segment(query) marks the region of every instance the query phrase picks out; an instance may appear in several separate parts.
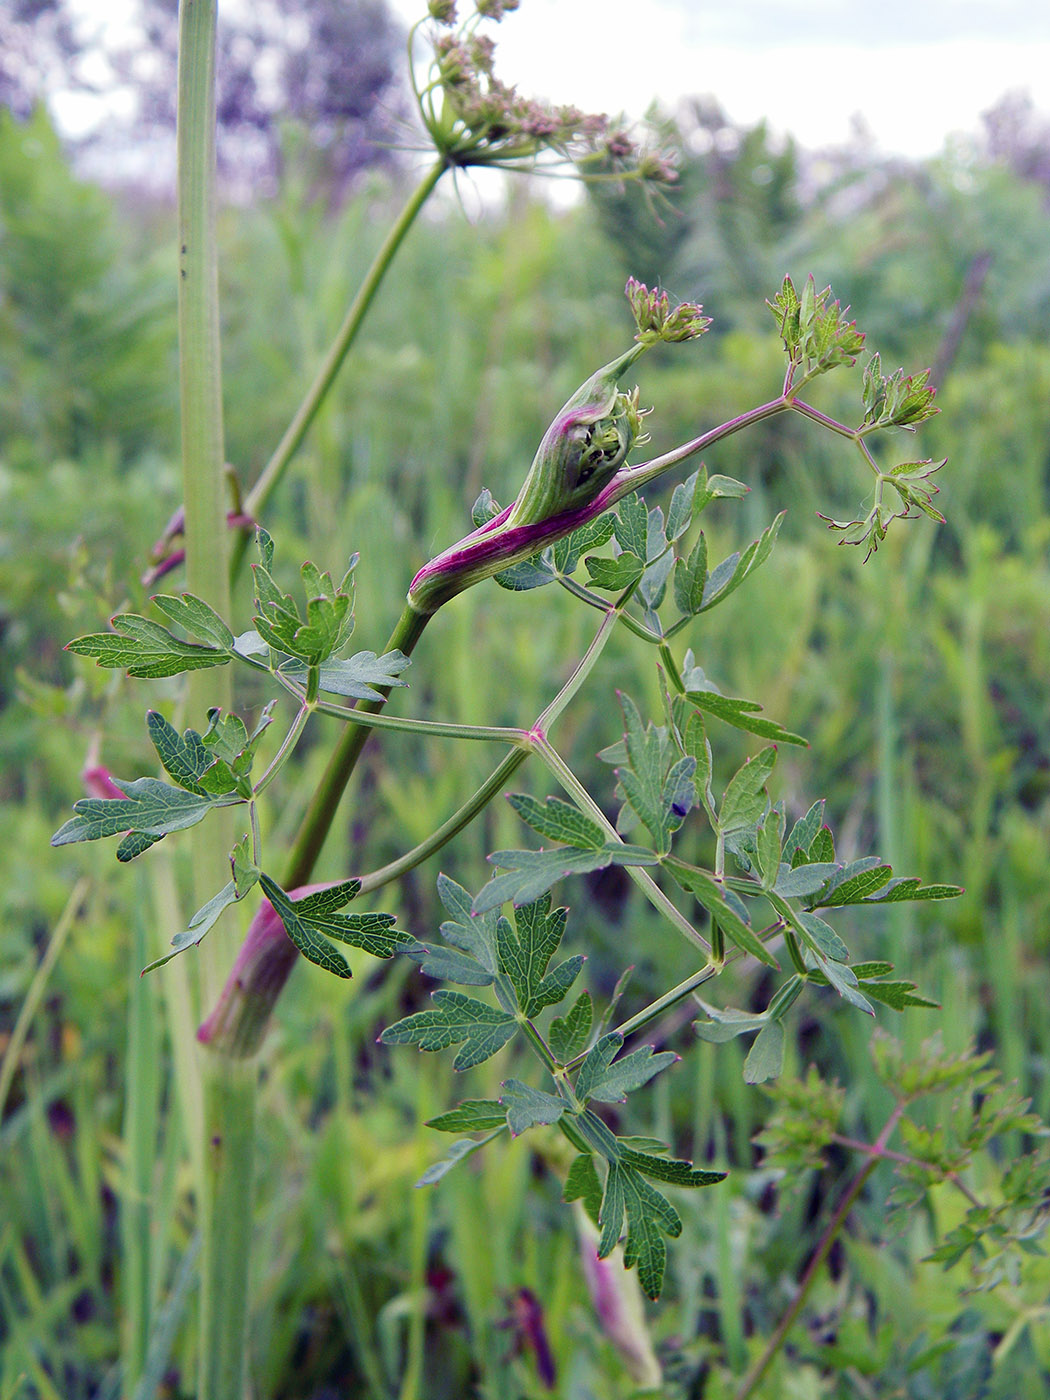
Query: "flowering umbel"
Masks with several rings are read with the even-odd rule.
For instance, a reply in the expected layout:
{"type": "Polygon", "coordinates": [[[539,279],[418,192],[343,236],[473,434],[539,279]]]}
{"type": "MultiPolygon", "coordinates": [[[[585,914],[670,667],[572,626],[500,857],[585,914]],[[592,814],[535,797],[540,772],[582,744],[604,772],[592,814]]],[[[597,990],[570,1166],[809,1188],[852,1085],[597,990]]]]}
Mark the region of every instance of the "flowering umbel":
{"type": "Polygon", "coordinates": [[[501,22],[505,13],[517,8],[517,0],[476,0],[475,12],[458,24],[454,0],[429,0],[428,15],[441,29],[431,35],[433,58],[425,85],[415,88],[419,112],[434,145],[450,167],[495,166],[505,169],[535,169],[547,164],[575,164],[582,178],[639,179],[646,187],[673,184],[678,176],[668,155],[642,148],[622,123],[601,114],[588,114],[571,105],[555,105],[524,97],[494,75],[494,40],[477,30],[481,21],[501,22]]]}

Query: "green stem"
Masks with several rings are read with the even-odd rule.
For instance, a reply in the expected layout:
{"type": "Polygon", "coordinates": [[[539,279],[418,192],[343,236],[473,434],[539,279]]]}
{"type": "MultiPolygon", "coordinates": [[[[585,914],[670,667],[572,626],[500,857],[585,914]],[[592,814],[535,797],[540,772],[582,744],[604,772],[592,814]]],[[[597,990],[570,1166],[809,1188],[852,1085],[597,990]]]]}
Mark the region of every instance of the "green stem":
{"type": "MultiPolygon", "coordinates": [[[[286,869],[283,885],[284,889],[292,889],[308,882],[343,793],[369,735],[369,729],[357,724],[348,727],[338,741],[297,833],[286,869]]],[[[407,603],[384,651],[400,650],[406,656],[413,651],[432,614],[420,614],[407,603]]],[[[358,702],[354,711],[373,715],[384,707],[391,687],[382,687],[380,700],[358,702]]]]}
{"type": "Polygon", "coordinates": [[[249,1259],[253,1232],[251,1205],[258,1070],[255,1058],[239,1060],[223,1055],[207,1054],[203,1057],[204,1077],[205,1166],[201,1206],[201,1227],[204,1243],[201,1267],[201,1359],[198,1390],[199,1400],[242,1400],[245,1394],[249,1259]]]}
{"type": "Polygon", "coordinates": [[[897,1104],[871,1149],[871,1155],[849,1186],[827,1226],[804,1272],[794,1301],[784,1316],[760,1357],[737,1392],[736,1400],[748,1400],[755,1392],[784,1342],[806,1301],[818,1274],[846,1220],[853,1205],[881,1158],[887,1143],[904,1111],[904,1104],[897,1104]]]}
{"type": "MultiPolygon", "coordinates": [[[[552,774],[581,810],[602,826],[611,841],[624,845],[619,834],[558,754],[546,740],[537,738],[534,749],[552,774]]],[[[708,944],[656,883],[642,866],[624,866],[627,874],[653,906],[691,942],[706,953],[710,951],[708,944]]]]}
{"type": "MultiPolygon", "coordinates": [[[[230,616],[226,524],[217,248],[215,226],[215,44],[216,0],[183,0],[180,6],[177,111],[177,213],[179,249],[178,335],[183,493],[185,508],[186,579],[188,590],[203,599],[222,617],[230,616]]],[[[232,842],[232,818],[225,817],[222,830],[196,828],[191,838],[196,908],[225,880],[224,856],[232,842]]],[[[210,706],[232,708],[232,682],[228,669],[191,672],[187,688],[188,714],[201,717],[210,706]]],[[[199,951],[201,997],[209,1002],[221,986],[224,951],[221,937],[199,951]]]]}
{"type": "Polygon", "coordinates": [[[404,238],[447,167],[442,157],[428,171],[409,199],[381,245],[347,312],[336,336],[293,418],[265,467],[244,501],[244,513],[256,517],[260,514],[314,420],[337,375],[384,278],[404,238]]]}
{"type": "Polygon", "coordinates": [[[532,749],[521,747],[507,755],[488,778],[465,803],[424,841],[392,862],[362,877],[360,894],[368,893],[400,878],[442,848],[470,823],[499,792],[528,757],[532,749]]]}

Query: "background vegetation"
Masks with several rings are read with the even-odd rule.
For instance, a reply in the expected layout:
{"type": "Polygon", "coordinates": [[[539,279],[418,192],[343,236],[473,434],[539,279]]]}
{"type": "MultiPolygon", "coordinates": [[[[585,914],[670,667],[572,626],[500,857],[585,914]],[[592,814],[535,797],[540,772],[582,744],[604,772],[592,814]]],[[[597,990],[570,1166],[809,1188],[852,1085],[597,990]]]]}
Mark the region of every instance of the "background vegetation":
{"type": "MultiPolygon", "coordinates": [[[[854,507],[841,456],[790,416],[719,446],[707,464],[754,487],[710,524],[726,551],[790,508],[776,553],[743,594],[690,638],[706,673],[727,693],[757,697],[813,747],[780,755],[793,817],[823,796],[846,838],[931,881],[965,877],[966,897],[948,905],[887,911],[855,936],[864,957],[897,959],[946,1010],[879,1014],[913,1061],[934,1030],[953,1053],[977,1043],[1050,1116],[1050,706],[1050,398],[1048,189],[1032,144],[1002,134],[915,168],[849,153],[819,162],[698,106],[679,115],[684,155],[680,199],[659,216],[614,192],[557,213],[524,181],[472,219],[450,198],[413,231],[353,358],[268,517],[289,569],[307,555],[335,570],[356,549],[360,645],[379,647],[417,565],[462,532],[479,489],[510,496],[554,407],[625,340],[622,282],[628,271],[703,302],[716,323],[699,347],[643,368],[656,449],[691,435],[778,391],[782,354],[763,302],[785,274],[833,282],[890,367],[934,364],[943,414],[924,430],[923,455],[950,457],[939,497],[948,525],[899,530],[865,569],[813,517],[854,507]]],[[[147,1365],[141,1395],[189,1396],[194,1236],[192,1178],[181,1139],[162,973],[140,983],[137,968],[156,953],[148,884],[101,849],[48,850],[102,726],[117,735],[101,757],[115,772],[146,771],[144,709],[158,694],[64,657],[61,646],[128,602],[141,610],[151,547],[178,503],[171,210],[133,191],[107,192],[76,179],[43,110],[0,116],[0,834],[0,1398],[118,1396],[129,1356],[147,1365]]],[[[410,968],[363,965],[347,985],[301,967],[281,1005],[264,1093],[252,1348],[254,1385],[262,1397],[614,1396],[631,1392],[623,1361],[589,1301],[564,1206],[535,1156],[499,1146],[431,1192],[410,1189],[443,1148],[421,1121],[454,1097],[490,1094],[507,1068],[486,1066],[454,1095],[432,1059],[377,1049],[374,1036],[418,997],[410,968]]],[[[945,1187],[888,1217],[891,1171],[874,1173],[768,1388],[769,1396],[1012,1396],[1041,1393],[1050,1379],[1049,1265],[1039,1253],[1005,1267],[994,1291],[924,1258],[959,1214],[945,1187]]],[[[754,1139],[772,1105],[742,1083],[736,1043],[696,1046],[650,1097],[652,1120],[631,1124],[732,1175],[684,1207],[685,1231],[650,1329],[673,1396],[725,1396],[786,1308],[810,1247],[856,1164],[834,1146],[819,1168],[771,1171],[754,1139]]],[[[366,174],[346,199],[322,198],[304,132],[287,128],[269,197],[225,209],[222,230],[227,454],[242,482],[255,478],[398,202],[396,175],[366,174]]],[[[537,713],[589,622],[550,593],[508,595],[489,585],[458,598],[423,641],[412,670],[414,713],[514,725],[537,713]]],[[[400,739],[372,745],[343,818],[378,866],[424,835],[484,773],[484,758],[400,739]]],[[[626,1004],[675,978],[679,949],[625,882],[608,872],[562,890],[593,985],[607,990],[625,955],[636,967],[626,1004]]],[[[813,1066],[845,1087],[844,1133],[871,1141],[891,1102],[870,1057],[871,1028],[829,998],[788,1051],[788,1083],[813,1066]]],[[[511,815],[497,810],[392,895],[408,929],[426,937],[441,919],[433,883],[439,868],[477,888],[486,850],[516,841],[511,815]]],[[[613,644],[563,736],[578,759],[618,737],[613,685],[652,696],[649,661],[613,644]]],[[[988,1191],[1025,1144],[1016,1133],[973,1167],[988,1191]]],[[[757,979],[737,976],[720,997],[763,1006],[757,979]]],[[[335,832],[319,877],[347,874],[335,832]]],[[[824,391],[833,396],[859,393],[844,371],[824,391]]],[[[299,801],[325,755],[305,756],[299,801]]],[[[270,827],[295,829],[294,799],[270,827]]],[[[660,1030],[671,1045],[691,1035],[681,1024],[660,1030]]]]}

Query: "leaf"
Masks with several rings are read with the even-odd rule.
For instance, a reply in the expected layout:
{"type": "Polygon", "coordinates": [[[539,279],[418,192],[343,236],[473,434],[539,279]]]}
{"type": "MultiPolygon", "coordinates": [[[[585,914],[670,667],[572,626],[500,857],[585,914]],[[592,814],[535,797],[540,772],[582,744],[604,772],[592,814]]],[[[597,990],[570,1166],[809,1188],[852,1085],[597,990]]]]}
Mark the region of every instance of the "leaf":
{"type": "Polygon", "coordinates": [[[94,658],[98,666],[104,668],[124,668],[130,677],[153,679],[167,678],[185,672],[229,664],[231,657],[228,651],[181,641],[162,626],[136,614],[121,614],[110,620],[115,632],[88,635],[71,641],[65,649],[74,653],[94,658]]]}
{"type": "Polygon", "coordinates": [[[593,587],[612,592],[621,592],[640,579],[644,571],[644,566],[641,560],[632,553],[624,553],[613,559],[598,556],[588,555],[584,560],[589,576],[589,582],[593,587]]]}
{"type": "Polygon", "coordinates": [[[662,863],[680,885],[690,893],[702,904],[730,942],[772,968],[779,968],[777,961],[755,933],[727,902],[725,889],[710,874],[673,857],[667,857],[662,863]]]}
{"type": "Polygon", "coordinates": [[[231,800],[186,792],[154,778],[144,777],[128,783],[114,778],[114,783],[125,795],[124,799],[82,798],[73,804],[75,816],[67,821],[51,839],[51,846],[100,839],[130,831],[156,837],[191,827],[201,821],[213,807],[229,805],[231,800]]]}
{"type": "Polygon", "coordinates": [[[482,986],[491,984],[494,980],[494,974],[481,965],[475,958],[456,949],[428,943],[420,942],[404,947],[401,951],[418,963],[422,973],[436,979],[467,985],[482,986]]]}
{"type": "Polygon", "coordinates": [[[745,1061],[743,1074],[745,1082],[753,1084],[763,1083],[778,1076],[782,1072],[785,1036],[783,1025],[778,1021],[768,1021],[762,1028],[757,1036],[745,1061]]]}
{"type": "MultiPolygon", "coordinates": [[[[364,700],[382,700],[381,690],[408,685],[398,676],[411,664],[410,659],[397,650],[378,656],[373,651],[361,651],[347,659],[322,662],[319,667],[319,689],[326,693],[364,700]]],[[[305,666],[293,662],[282,665],[281,673],[304,685],[309,671],[305,666]]]]}
{"type": "Polygon", "coordinates": [[[711,572],[704,587],[700,612],[705,612],[722,602],[740,587],[749,575],[755,571],[771,554],[786,513],[782,511],[758,538],[740,554],[735,553],[724,560],[711,572]]]}
{"type": "Polygon", "coordinates": [[[555,1018],[551,1023],[548,1035],[549,1045],[556,1059],[563,1064],[574,1058],[585,1046],[590,1035],[593,1019],[593,1008],[590,993],[584,989],[564,1017],[555,1018]]]}
{"type": "Polygon", "coordinates": [[[784,849],[792,865],[804,863],[810,848],[822,826],[825,803],[822,799],[812,805],[808,812],[794,824],[785,842],[784,849]],[[804,861],[795,861],[795,854],[801,850],[804,861]]]}
{"type": "Polygon", "coordinates": [[[498,971],[496,946],[497,932],[497,915],[487,910],[476,917],[472,912],[472,897],[468,892],[444,874],[440,874],[437,883],[438,894],[451,919],[441,924],[440,932],[446,943],[475,959],[491,981],[498,971]]]}
{"type": "Polygon", "coordinates": [[[681,825],[696,798],[694,785],[695,759],[689,755],[676,759],[665,772],[665,755],[670,749],[666,736],[651,725],[644,727],[637,708],[628,696],[621,694],[620,700],[625,722],[625,738],[628,766],[616,770],[619,783],[630,807],[651,833],[658,850],[662,853],[670,849],[671,836],[681,825]]]}
{"type": "Polygon", "coordinates": [[[321,572],[310,562],[303,563],[301,575],[307,596],[305,621],[290,595],[283,595],[273,580],[267,565],[262,563],[253,566],[258,614],[254,619],[258,632],[275,649],[297,659],[308,666],[320,665],[342,647],[354,629],[352,574],[358,558],[353,555],[348,569],[339,585],[335,585],[330,574],[321,572]]]}
{"type": "Polygon", "coordinates": [[[773,720],[756,717],[762,706],[748,700],[724,696],[712,689],[690,690],[686,691],[689,701],[699,709],[711,714],[736,728],[775,741],[808,747],[808,742],[802,737],[785,729],[773,720]]]}
{"type": "MultiPolygon", "coordinates": [[[[639,1172],[618,1162],[610,1163],[602,1211],[611,1205],[608,1219],[622,1221],[623,1211],[627,1214],[628,1227],[624,1250],[624,1264],[626,1268],[637,1267],[639,1282],[646,1296],[653,1300],[659,1297],[666,1263],[666,1249],[663,1236],[677,1237],[681,1232],[681,1221],[677,1213],[663,1195],[647,1183],[639,1172]]],[[[599,1255],[609,1232],[604,1231],[599,1246],[599,1255]]]]}
{"type": "Polygon", "coordinates": [[[497,1129],[481,1139],[465,1138],[451,1144],[444,1158],[428,1167],[416,1183],[416,1187],[420,1188],[436,1184],[440,1180],[451,1170],[498,1135],[502,1129],[497,1129]]]}
{"type": "Polygon", "coordinates": [[[603,1192],[594,1163],[593,1155],[589,1153],[582,1153],[573,1160],[566,1178],[563,1194],[564,1201],[569,1204],[577,1200],[581,1201],[587,1214],[595,1225],[598,1226],[603,1192]]]}
{"type": "Polygon", "coordinates": [[[510,591],[526,591],[552,583],[556,580],[557,574],[551,561],[551,552],[548,548],[494,575],[495,582],[501,587],[510,591]]]}
{"type": "Polygon", "coordinates": [[[767,804],[764,786],[776,762],[777,750],[771,746],[763,749],[756,755],[746,761],[730,781],[725,791],[719,813],[718,827],[724,835],[751,827],[764,812],[767,804]]]}
{"type": "Polygon", "coordinates": [[[839,963],[847,963],[849,959],[848,949],[834,929],[817,916],[807,911],[795,910],[793,914],[793,923],[803,934],[805,940],[822,958],[830,959],[839,963]]]}
{"type": "Polygon", "coordinates": [[[624,553],[634,555],[641,561],[648,560],[649,514],[644,501],[635,493],[625,498],[620,504],[618,512],[614,519],[614,532],[617,542],[624,553]]]}
{"type": "Polygon", "coordinates": [[[695,1168],[690,1161],[657,1156],[625,1147],[626,1139],[620,1139],[621,1145],[620,1160],[626,1165],[651,1178],[686,1189],[697,1189],[704,1186],[716,1184],[726,1179],[728,1173],[721,1171],[711,1171],[695,1168]]]}
{"type": "Polygon", "coordinates": [[[821,896],[813,901],[814,907],[835,907],[864,902],[874,893],[888,883],[892,875],[892,867],[880,863],[876,857],[867,857],[850,863],[829,879],[821,896]]]}
{"type": "Polygon", "coordinates": [[[158,711],[147,711],[146,723],[150,739],[164,768],[177,784],[188,791],[203,795],[206,790],[199,783],[204,773],[216,763],[216,754],[205,746],[199,733],[189,728],[181,735],[158,711]]]}
{"type": "Polygon", "coordinates": [[[701,530],[688,559],[680,558],[676,561],[673,590],[676,607],[684,616],[694,616],[701,610],[708,573],[708,562],[706,538],[701,530]]]}
{"type": "Polygon", "coordinates": [[[493,1100],[465,1100],[454,1108],[426,1122],[426,1126],[445,1132],[463,1132],[486,1131],[504,1126],[507,1120],[506,1111],[500,1102],[493,1100]]]}
{"type": "Polygon", "coordinates": [[[599,825],[572,805],[554,797],[549,797],[542,803],[525,794],[511,794],[507,796],[511,805],[525,823],[544,836],[580,848],[598,850],[605,844],[605,833],[599,825]]]}
{"type": "Polygon", "coordinates": [[[576,1095],[585,1103],[594,1098],[604,1102],[624,1102],[628,1093],[642,1086],[663,1069],[680,1058],[673,1052],[654,1053],[651,1045],[644,1046],[619,1060],[615,1059],[623,1045],[623,1036],[616,1032],[610,1032],[601,1038],[588,1054],[580,1069],[575,1088],[576,1095]]]}
{"type": "Polygon", "coordinates": [[[722,1009],[707,1005],[701,1001],[700,1004],[709,1017],[707,1021],[697,1020],[692,1023],[695,1031],[700,1038],[710,1043],[725,1043],[739,1035],[752,1033],[762,1028],[769,1018],[767,1012],[753,1013],[733,1008],[722,1009]]]}
{"type": "Polygon", "coordinates": [[[783,831],[783,815],[781,811],[774,809],[768,812],[756,830],[756,849],[758,868],[762,876],[763,888],[769,889],[774,886],[779,876],[783,831]]]}
{"type": "Polygon", "coordinates": [[[918,876],[890,880],[882,890],[859,902],[875,904],[892,903],[906,901],[926,901],[960,897],[964,892],[964,888],[954,885],[940,884],[922,885],[918,876]]]}
{"type": "Polygon", "coordinates": [[[532,1087],[516,1079],[503,1081],[500,1101],[506,1109],[506,1118],[512,1136],[516,1137],[531,1127],[541,1125],[550,1125],[558,1121],[568,1108],[567,1102],[563,1099],[532,1087]]]}
{"type": "Polygon", "coordinates": [[[497,925],[497,954],[501,970],[508,976],[514,988],[519,1007],[525,1016],[532,1017],[547,1006],[556,1004],[563,999],[582,968],[584,959],[578,955],[565,960],[548,974],[548,966],[562,939],[568,911],[563,908],[552,910],[549,893],[540,898],[515,910],[516,933],[505,919],[497,925]]]}
{"type": "Polygon", "coordinates": [[[792,867],[782,863],[774,888],[774,892],[784,898],[798,898],[808,896],[820,890],[828,879],[837,873],[842,867],[831,862],[813,862],[792,867]]]}
{"type": "Polygon", "coordinates": [[[178,595],[155,595],[151,601],[170,620],[203,642],[228,653],[233,651],[234,639],[233,633],[224,621],[206,602],[189,592],[178,595]]]}
{"type": "Polygon", "coordinates": [[[553,556],[556,569],[562,574],[568,576],[576,571],[580,559],[587,550],[600,548],[606,544],[613,535],[615,517],[611,511],[585,524],[555,544],[553,548],[553,556]]]}
{"type": "Polygon", "coordinates": [[[870,998],[898,1011],[902,1011],[908,1007],[921,1007],[929,1009],[940,1009],[940,1003],[919,994],[915,983],[904,980],[885,980],[863,977],[860,964],[853,968],[859,984],[870,998]]]}
{"type": "Polygon", "coordinates": [[[351,970],[346,961],[324,936],[320,935],[308,920],[301,917],[296,905],[284,891],[267,875],[262,874],[260,882],[263,890],[282,923],[289,938],[308,960],[339,977],[348,978],[352,976],[351,970]]]}
{"type": "Polygon", "coordinates": [[[553,850],[510,850],[494,852],[487,859],[506,872],[494,877],[476,896],[473,906],[475,914],[482,914],[507,902],[523,905],[533,902],[546,892],[560,879],[572,874],[587,873],[613,865],[652,865],[658,863],[656,854],[643,847],[611,842],[596,851],[563,846],[553,850]]]}
{"type": "Polygon", "coordinates": [[[171,942],[171,951],[150,963],[142,969],[143,975],[164,965],[187,948],[199,944],[229,906],[241,897],[234,882],[230,882],[193,915],[186,930],[175,935],[171,942]]]}
{"type": "MultiPolygon", "coordinates": [[[[677,485],[674,489],[668,509],[665,530],[665,537],[669,544],[677,541],[689,528],[696,512],[697,486],[700,480],[700,472],[696,471],[686,481],[677,485]]],[[[706,489],[706,469],[704,475],[704,489],[706,489]]]]}
{"type": "Polygon", "coordinates": [[[422,1051],[436,1051],[463,1043],[453,1062],[455,1070],[465,1070],[483,1062],[499,1051],[514,1034],[517,1024],[514,1017],[499,1009],[458,992],[443,989],[433,993],[434,1007],[408,1016],[383,1031],[379,1039],[385,1044],[417,1044],[422,1051]]]}

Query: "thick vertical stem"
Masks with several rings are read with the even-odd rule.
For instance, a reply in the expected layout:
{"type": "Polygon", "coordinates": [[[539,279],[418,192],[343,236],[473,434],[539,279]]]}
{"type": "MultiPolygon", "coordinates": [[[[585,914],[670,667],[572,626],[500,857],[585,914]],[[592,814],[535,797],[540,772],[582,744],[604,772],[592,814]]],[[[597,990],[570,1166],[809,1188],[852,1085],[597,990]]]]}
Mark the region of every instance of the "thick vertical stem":
{"type": "MultiPolygon", "coordinates": [[[[215,208],[215,0],[180,0],[177,123],[179,264],[178,320],[187,586],[223,616],[230,614],[224,491],[224,459],[215,208]]],[[[200,1198],[202,1239],[201,1342],[198,1400],[243,1400],[246,1365],[247,1297],[252,1209],[252,1168],[257,1068],[254,1060],[241,1061],[210,1050],[202,1054],[204,1142],[200,1198]]],[[[198,827],[192,847],[195,903],[200,904],[224,882],[226,853],[232,843],[233,824],[227,819],[217,831],[214,822],[205,836],[198,827]]],[[[209,705],[231,706],[232,687],[228,671],[208,671],[189,675],[189,714],[198,724],[209,705]]],[[[210,1004],[221,987],[222,938],[200,950],[201,1000],[210,1004]]]]}
{"type": "Polygon", "coordinates": [[[197,1400],[245,1400],[249,1261],[252,1231],[251,1196],[258,1072],[256,1060],[206,1054],[203,1063],[204,1085],[205,1161],[201,1202],[202,1260],[201,1351],[197,1400]]]}
{"type": "MultiPolygon", "coordinates": [[[[180,0],[177,149],[179,265],[178,314],[181,424],[187,587],[225,617],[230,615],[224,488],[224,458],[215,207],[215,0],[180,0]]],[[[195,830],[193,844],[194,883],[199,905],[229,877],[223,866],[233,829],[228,817],[225,832],[195,830]]],[[[231,707],[232,683],[228,667],[190,673],[188,680],[188,715],[199,726],[209,706],[231,707]]],[[[203,998],[209,1004],[221,986],[222,939],[216,939],[199,949],[203,998]]]]}

